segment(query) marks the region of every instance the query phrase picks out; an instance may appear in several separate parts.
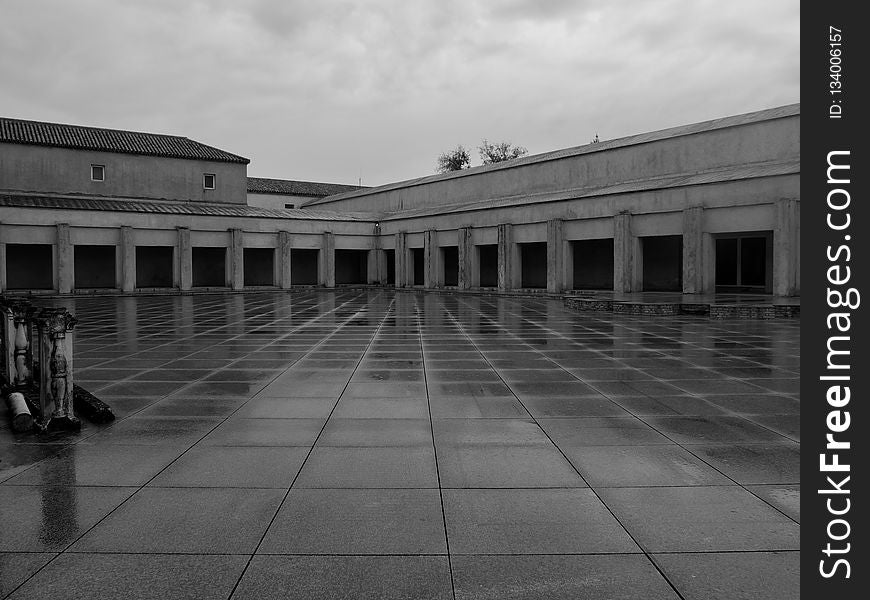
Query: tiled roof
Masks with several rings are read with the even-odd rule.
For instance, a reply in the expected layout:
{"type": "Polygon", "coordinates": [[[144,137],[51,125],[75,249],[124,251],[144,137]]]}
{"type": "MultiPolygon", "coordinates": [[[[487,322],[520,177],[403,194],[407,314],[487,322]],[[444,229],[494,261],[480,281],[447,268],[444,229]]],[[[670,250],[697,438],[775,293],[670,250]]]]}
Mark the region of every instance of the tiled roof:
{"type": "Polygon", "coordinates": [[[777,176],[800,174],[800,160],[790,161],[776,161],[737,166],[689,174],[679,174],[619,183],[598,187],[577,188],[559,191],[491,198],[448,205],[443,205],[398,211],[382,217],[381,220],[396,220],[446,214],[502,208],[524,205],[573,200],[621,194],[634,193],[656,190],[777,176]]]}
{"type": "Polygon", "coordinates": [[[252,177],[247,177],[247,191],[253,193],[278,194],[282,195],[305,196],[319,198],[341,193],[363,189],[363,186],[315,182],[252,177]]]}
{"type": "Polygon", "coordinates": [[[445,180],[477,175],[488,172],[517,167],[640,144],[763,121],[800,115],[800,103],[779,107],[651,132],[533,155],[493,164],[479,166],[468,169],[423,177],[345,193],[339,196],[305,201],[303,207],[329,203],[335,200],[340,200],[432,183],[445,180]]]}
{"type": "Polygon", "coordinates": [[[15,195],[0,195],[0,207],[32,208],[39,209],[105,211],[155,214],[232,217],[291,219],[340,221],[377,221],[377,215],[365,213],[339,212],[327,210],[293,209],[276,209],[226,204],[183,203],[91,198],[15,195]]]}
{"type": "Polygon", "coordinates": [[[197,142],[186,137],[62,124],[15,119],[0,117],[0,142],[58,147],[87,150],[198,160],[249,164],[249,159],[197,142]]]}

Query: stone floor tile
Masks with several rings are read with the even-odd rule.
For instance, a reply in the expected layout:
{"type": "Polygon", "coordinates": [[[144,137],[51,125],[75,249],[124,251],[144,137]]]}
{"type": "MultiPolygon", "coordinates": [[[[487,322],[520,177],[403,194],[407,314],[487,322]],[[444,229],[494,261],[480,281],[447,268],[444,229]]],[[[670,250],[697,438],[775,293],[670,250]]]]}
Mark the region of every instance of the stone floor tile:
{"type": "Polygon", "coordinates": [[[300,446],[311,447],[324,425],[325,419],[257,419],[239,418],[225,421],[201,441],[201,445],[210,446],[300,446]]]}
{"type": "Polygon", "coordinates": [[[265,554],[446,554],[446,544],[440,499],[438,490],[365,489],[292,489],[286,499],[269,529],[258,552],[265,554]]]}
{"type": "Polygon", "coordinates": [[[549,487],[572,488],[588,487],[558,449],[551,442],[537,444],[474,443],[438,445],[438,465],[442,487],[447,488],[545,488],[549,487]]]}
{"type": "Polygon", "coordinates": [[[449,600],[453,598],[449,565],[446,557],[432,556],[254,556],[231,600],[331,600],[342,598],[365,600],[449,600]]]}
{"type": "Polygon", "coordinates": [[[0,552],[0,598],[4,598],[41,568],[57,554],[51,553],[40,553],[32,552],[24,553],[0,552]]]}
{"type": "Polygon", "coordinates": [[[626,553],[639,552],[638,548],[592,491],[587,489],[542,489],[528,490],[506,489],[451,489],[443,491],[444,507],[451,552],[458,554],[557,554],[580,553],[626,553]]]}
{"type": "Polygon", "coordinates": [[[434,448],[428,447],[330,447],[317,444],[311,454],[293,487],[302,488],[438,488],[438,474],[436,468],[434,448]]]}
{"type": "Polygon", "coordinates": [[[781,484],[798,483],[800,479],[800,453],[798,444],[786,441],[778,443],[756,444],[715,444],[686,446],[690,451],[738,483],[743,484],[781,484]]]}
{"type": "Polygon", "coordinates": [[[799,580],[799,552],[751,552],[753,553],[697,554],[656,554],[653,558],[685,600],[792,600],[800,597],[799,580]]]}
{"type": "Polygon", "coordinates": [[[47,459],[8,481],[6,485],[47,485],[84,486],[142,486],[182,453],[182,449],[173,446],[161,447],[124,446],[118,445],[89,445],[77,444],[68,447],[56,455],[47,459]]]}
{"type": "Polygon", "coordinates": [[[67,553],[58,557],[11,596],[9,600],[50,600],[61,598],[68,600],[185,600],[193,598],[204,600],[223,600],[227,598],[245,567],[248,556],[123,554],[89,554],[67,553]]]}
{"type": "Polygon", "coordinates": [[[429,420],[417,419],[343,419],[332,418],[328,422],[318,442],[322,446],[345,446],[349,447],[362,446],[393,446],[397,447],[414,446],[431,446],[433,442],[429,420]]]}
{"type": "Polygon", "coordinates": [[[285,493],[281,490],[262,489],[192,488],[144,488],[69,548],[73,552],[207,553],[229,553],[248,554],[253,553],[285,493]]]}
{"type": "Polygon", "coordinates": [[[19,552],[60,551],[73,542],[122,503],[134,492],[136,488],[120,487],[23,486],[2,485],[0,491],[0,551],[19,552]]]}
{"type": "Polygon", "coordinates": [[[481,598],[512,600],[537,600],[543,598],[555,600],[598,600],[608,598],[618,598],[622,600],[679,600],[677,595],[646,557],[639,555],[616,555],[483,556],[454,556],[452,562],[457,600],[475,600],[481,598]]]}
{"type": "Polygon", "coordinates": [[[638,542],[649,552],[694,552],[772,550],[793,550],[799,548],[799,528],[795,523],[742,488],[718,486],[714,487],[656,487],[634,488],[603,488],[598,491],[604,501],[638,542]]]}
{"type": "Polygon", "coordinates": [[[566,455],[588,483],[593,487],[685,486],[706,485],[728,485],[733,482],[694,456],[687,450],[675,444],[644,446],[639,445],[625,446],[582,446],[565,448],[566,455]]]}
{"type": "Polygon", "coordinates": [[[190,449],[154,479],[149,485],[157,487],[230,487],[253,488],[289,488],[309,452],[308,447],[214,446],[197,445],[190,449]]]}

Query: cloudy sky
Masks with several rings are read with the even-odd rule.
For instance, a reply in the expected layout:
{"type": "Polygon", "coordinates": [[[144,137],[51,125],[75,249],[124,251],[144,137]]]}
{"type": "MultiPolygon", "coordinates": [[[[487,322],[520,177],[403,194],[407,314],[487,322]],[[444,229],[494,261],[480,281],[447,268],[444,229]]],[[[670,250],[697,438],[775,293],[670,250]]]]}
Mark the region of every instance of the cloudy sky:
{"type": "Polygon", "coordinates": [[[370,0],[365,2],[273,0],[0,0],[0,112],[3,116],[184,135],[250,158],[249,175],[296,179],[375,185],[433,173],[437,154],[458,144],[475,149],[482,138],[525,145],[531,154],[588,143],[595,134],[607,139],[799,101],[799,0],[427,0],[370,0]]]}

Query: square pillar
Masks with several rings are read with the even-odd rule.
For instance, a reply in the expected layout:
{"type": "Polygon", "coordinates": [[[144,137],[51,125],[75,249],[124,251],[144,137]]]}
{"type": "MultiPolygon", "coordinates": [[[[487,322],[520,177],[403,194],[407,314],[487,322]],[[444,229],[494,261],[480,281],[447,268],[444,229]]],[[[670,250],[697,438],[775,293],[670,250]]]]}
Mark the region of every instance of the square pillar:
{"type": "Polygon", "coordinates": [[[191,244],[190,229],[186,227],[177,227],[178,266],[179,272],[179,286],[182,291],[192,289],[192,249],[191,244]]]}
{"type": "Polygon", "coordinates": [[[472,233],[470,227],[459,228],[457,233],[458,251],[458,289],[470,289],[472,286],[472,277],[473,253],[474,249],[472,241],[472,233]]]}
{"type": "Polygon", "coordinates": [[[395,287],[400,288],[406,287],[407,283],[407,236],[406,232],[399,232],[394,235],[394,258],[395,270],[394,277],[395,287]]]}
{"type": "Polygon", "coordinates": [[[564,246],[563,223],[562,219],[552,219],[547,222],[547,291],[550,293],[560,293],[564,290],[566,283],[564,277],[564,246]]]}
{"type": "Polygon", "coordinates": [[[626,292],[639,291],[637,251],[637,239],[633,236],[631,226],[631,213],[623,211],[614,216],[614,292],[626,292]]]}
{"type": "Polygon", "coordinates": [[[438,255],[439,251],[437,239],[437,231],[433,230],[428,230],[424,232],[424,288],[433,288],[438,287],[438,268],[439,264],[438,255]]]}
{"type": "Polygon", "coordinates": [[[322,234],[321,261],[320,285],[329,288],[335,288],[335,238],[333,232],[325,232],[322,234]]]}
{"type": "Polygon", "coordinates": [[[278,231],[278,246],[277,250],[278,258],[278,284],[281,289],[290,289],[292,280],[291,277],[291,245],[289,232],[285,231],[278,231]]]}
{"type": "Polygon", "coordinates": [[[775,200],[775,212],[773,250],[773,294],[777,296],[794,296],[799,294],[798,276],[799,270],[799,200],[791,198],[775,200]]]}
{"type": "Polygon", "coordinates": [[[511,224],[500,224],[498,227],[498,288],[502,291],[507,291],[513,288],[514,271],[513,268],[513,256],[514,252],[513,243],[512,228],[511,224]]]}
{"type": "Polygon", "coordinates": [[[244,286],[244,265],[243,254],[244,242],[242,229],[234,228],[229,230],[230,234],[230,254],[231,288],[234,290],[241,290],[244,286]]]}
{"type": "Polygon", "coordinates": [[[67,294],[71,293],[74,285],[74,267],[73,250],[70,237],[69,225],[65,223],[58,223],[56,226],[56,246],[57,252],[56,281],[58,292],[62,294],[67,294]]]}
{"type": "Polygon", "coordinates": [[[682,293],[687,294],[696,294],[704,292],[704,270],[705,266],[704,255],[703,216],[703,207],[698,206],[683,209],[683,254],[682,258],[683,286],[682,293]]]}
{"type": "Polygon", "coordinates": [[[135,250],[135,242],[133,238],[132,228],[129,226],[121,226],[120,237],[121,282],[121,288],[123,292],[131,292],[135,289],[136,277],[135,250]]]}

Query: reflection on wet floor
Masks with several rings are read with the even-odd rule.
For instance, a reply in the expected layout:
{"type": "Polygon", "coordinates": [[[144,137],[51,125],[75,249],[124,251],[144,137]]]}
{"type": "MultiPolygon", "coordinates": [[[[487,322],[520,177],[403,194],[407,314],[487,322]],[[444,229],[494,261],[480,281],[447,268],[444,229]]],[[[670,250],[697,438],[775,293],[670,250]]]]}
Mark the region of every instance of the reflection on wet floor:
{"type": "Polygon", "coordinates": [[[731,597],[793,598],[797,596],[799,531],[799,320],[715,321],[697,317],[640,317],[567,311],[555,300],[346,289],[164,297],[78,298],[59,301],[77,315],[75,371],[76,381],[110,404],[120,418],[108,427],[86,424],[81,433],[40,438],[12,433],[4,417],[0,437],[0,598],[58,597],[58,584],[81,598],[195,597],[202,598],[430,597],[552,597],[715,598],[725,588],[731,597]]]}

